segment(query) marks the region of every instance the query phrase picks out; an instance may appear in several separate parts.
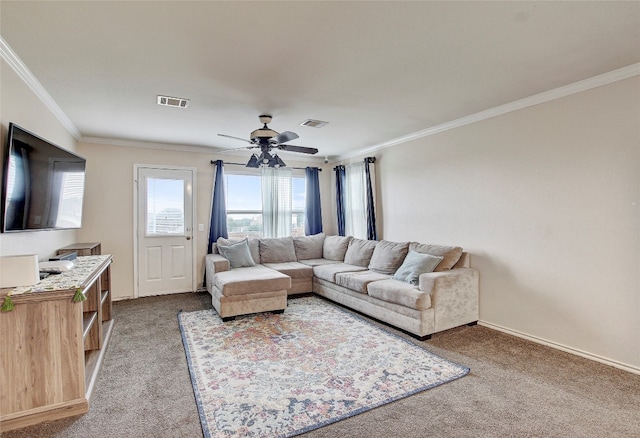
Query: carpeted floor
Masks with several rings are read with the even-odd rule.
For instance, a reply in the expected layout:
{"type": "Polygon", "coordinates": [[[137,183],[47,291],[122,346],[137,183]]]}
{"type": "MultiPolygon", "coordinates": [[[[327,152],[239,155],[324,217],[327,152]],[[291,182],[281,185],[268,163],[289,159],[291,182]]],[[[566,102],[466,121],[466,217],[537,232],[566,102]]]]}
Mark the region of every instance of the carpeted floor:
{"type": "MultiPolygon", "coordinates": [[[[306,438],[353,437],[371,436],[400,438],[413,437],[621,437],[640,436],[640,376],[497,332],[481,326],[463,327],[438,334],[421,344],[434,353],[472,369],[466,377],[302,435],[306,438]]],[[[201,437],[202,434],[176,315],[179,310],[192,311],[211,307],[209,294],[197,293],[155,297],[114,303],[115,326],[102,369],[95,388],[89,414],[0,434],[3,438],[64,437],[100,438],[123,437],[201,437]]],[[[415,343],[420,342],[401,334],[415,343]]]]}

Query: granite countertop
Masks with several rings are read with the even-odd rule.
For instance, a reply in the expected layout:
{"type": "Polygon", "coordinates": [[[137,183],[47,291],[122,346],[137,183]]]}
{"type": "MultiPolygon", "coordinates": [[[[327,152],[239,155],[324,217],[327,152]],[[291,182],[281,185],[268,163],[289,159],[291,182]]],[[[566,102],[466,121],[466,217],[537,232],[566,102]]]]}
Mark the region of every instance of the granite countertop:
{"type": "Polygon", "coordinates": [[[96,255],[92,256],[81,256],[76,259],[73,267],[68,271],[58,274],[50,275],[34,285],[14,288],[10,291],[10,295],[15,296],[21,294],[58,290],[75,289],[80,288],[85,283],[87,279],[95,270],[98,267],[107,261],[112,255],[96,255]]]}

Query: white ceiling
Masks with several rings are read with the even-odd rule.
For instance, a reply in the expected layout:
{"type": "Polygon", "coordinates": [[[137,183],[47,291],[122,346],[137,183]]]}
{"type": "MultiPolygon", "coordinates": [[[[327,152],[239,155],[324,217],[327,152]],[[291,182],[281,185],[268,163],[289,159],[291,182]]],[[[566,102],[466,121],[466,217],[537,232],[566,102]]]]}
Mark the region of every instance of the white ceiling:
{"type": "Polygon", "coordinates": [[[322,2],[52,1],[0,1],[0,34],[75,126],[82,137],[227,148],[244,146],[242,142],[217,136],[222,133],[245,138],[260,125],[257,116],[263,112],[275,116],[269,127],[277,131],[294,131],[301,137],[290,143],[319,148],[319,156],[341,157],[453,120],[640,62],[640,2],[363,2],[322,2]],[[191,99],[188,110],[155,105],[157,94],[191,99]],[[331,122],[321,130],[298,125],[308,117],[331,122]]]}

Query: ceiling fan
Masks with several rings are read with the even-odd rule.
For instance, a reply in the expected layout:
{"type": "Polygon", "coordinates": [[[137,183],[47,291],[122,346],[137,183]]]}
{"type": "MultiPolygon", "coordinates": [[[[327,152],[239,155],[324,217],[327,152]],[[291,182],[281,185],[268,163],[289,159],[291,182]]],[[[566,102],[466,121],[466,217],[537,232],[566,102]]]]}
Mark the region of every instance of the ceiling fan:
{"type": "Polygon", "coordinates": [[[273,167],[284,167],[287,165],[276,153],[270,154],[273,149],[310,154],[316,154],[319,150],[314,148],[284,144],[299,137],[296,133],[289,131],[279,133],[269,128],[267,124],[271,122],[273,116],[267,115],[260,115],[259,120],[264,126],[251,132],[249,140],[243,138],[222,134],[217,135],[247,142],[251,146],[227,149],[220,152],[225,152],[234,150],[260,148],[261,154],[254,153],[245,167],[257,168],[262,166],[273,167]]]}

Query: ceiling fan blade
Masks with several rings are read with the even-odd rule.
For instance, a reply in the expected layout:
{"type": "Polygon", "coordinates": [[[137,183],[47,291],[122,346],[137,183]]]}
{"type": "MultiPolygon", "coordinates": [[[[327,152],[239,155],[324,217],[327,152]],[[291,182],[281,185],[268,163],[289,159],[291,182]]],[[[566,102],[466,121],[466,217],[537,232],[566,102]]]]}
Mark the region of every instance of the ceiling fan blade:
{"type": "Polygon", "coordinates": [[[271,140],[279,144],[285,143],[289,141],[293,140],[299,137],[296,133],[288,131],[284,131],[286,132],[281,133],[275,137],[274,136],[271,140]]]}
{"type": "Polygon", "coordinates": [[[278,150],[279,149],[291,152],[296,152],[310,154],[314,154],[318,153],[318,149],[314,148],[300,146],[288,145],[282,145],[282,144],[278,146],[278,150]]]}
{"type": "Polygon", "coordinates": [[[253,142],[249,140],[246,139],[233,136],[224,134],[218,134],[218,136],[227,137],[225,138],[230,138],[247,142],[251,144],[253,144],[253,142]]]}
{"type": "Polygon", "coordinates": [[[252,149],[258,147],[257,145],[253,145],[249,146],[244,146],[235,148],[231,148],[217,151],[217,152],[222,153],[233,151],[248,149],[252,149]]]}

